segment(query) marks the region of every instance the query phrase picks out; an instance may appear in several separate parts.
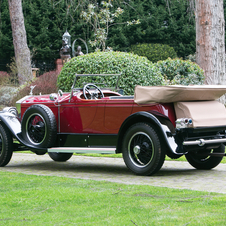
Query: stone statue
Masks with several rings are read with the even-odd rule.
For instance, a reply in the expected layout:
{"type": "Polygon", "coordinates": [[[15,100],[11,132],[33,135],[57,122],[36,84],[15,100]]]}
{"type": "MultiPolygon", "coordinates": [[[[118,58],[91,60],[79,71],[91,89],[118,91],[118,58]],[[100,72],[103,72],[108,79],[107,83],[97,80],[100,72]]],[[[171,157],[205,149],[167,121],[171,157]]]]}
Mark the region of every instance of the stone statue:
{"type": "Polygon", "coordinates": [[[67,42],[67,39],[63,39],[62,42],[62,48],[60,50],[60,56],[62,60],[63,64],[71,59],[70,51],[71,51],[70,47],[67,42]]]}
{"type": "Polygon", "coordinates": [[[82,49],[81,46],[78,46],[77,48],[77,52],[75,52],[75,56],[80,56],[85,54],[80,50],[82,49]]]}
{"type": "Polygon", "coordinates": [[[31,89],[29,95],[33,95],[33,90],[36,86],[35,84],[34,86],[30,86],[31,89]]]}

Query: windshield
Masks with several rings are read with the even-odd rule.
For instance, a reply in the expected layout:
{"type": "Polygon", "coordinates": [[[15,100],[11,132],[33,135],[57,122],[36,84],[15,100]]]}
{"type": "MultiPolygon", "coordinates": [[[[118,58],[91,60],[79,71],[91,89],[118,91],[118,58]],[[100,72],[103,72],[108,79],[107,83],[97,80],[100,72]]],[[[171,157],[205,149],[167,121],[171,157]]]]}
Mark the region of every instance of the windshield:
{"type": "Polygon", "coordinates": [[[74,91],[79,90],[81,90],[85,84],[92,83],[96,85],[101,88],[109,89],[113,91],[117,91],[119,90],[118,86],[119,76],[120,78],[121,74],[76,74],[72,87],[69,102],[70,102],[73,95],[74,91]]]}
{"type": "Polygon", "coordinates": [[[81,89],[85,84],[92,83],[96,85],[101,88],[105,88],[113,90],[113,91],[117,91],[118,89],[118,84],[119,78],[121,74],[76,74],[75,79],[73,84],[72,89],[76,89],[77,88],[81,89]]]}

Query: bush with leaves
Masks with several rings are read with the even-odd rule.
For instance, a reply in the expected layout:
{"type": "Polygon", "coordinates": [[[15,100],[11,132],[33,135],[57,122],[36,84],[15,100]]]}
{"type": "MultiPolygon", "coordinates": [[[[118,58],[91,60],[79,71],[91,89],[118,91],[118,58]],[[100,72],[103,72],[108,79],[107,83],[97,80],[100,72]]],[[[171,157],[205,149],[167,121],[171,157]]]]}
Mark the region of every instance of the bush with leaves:
{"type": "Polygon", "coordinates": [[[189,60],[176,59],[172,59],[168,58],[168,59],[164,61],[160,61],[155,64],[156,68],[160,71],[161,75],[165,77],[168,81],[168,84],[177,84],[186,85],[195,84],[199,85],[204,84],[204,72],[196,63],[192,62],[189,60]]]}
{"type": "Polygon", "coordinates": [[[0,89],[0,105],[9,106],[11,106],[11,101],[14,96],[14,99],[17,95],[18,89],[18,87],[12,86],[1,86],[0,89]]]}
{"type": "Polygon", "coordinates": [[[10,82],[10,77],[8,73],[4,71],[0,71],[0,86],[9,84],[10,82]]]}
{"type": "MultiPolygon", "coordinates": [[[[117,52],[97,52],[73,58],[65,64],[58,78],[58,87],[64,91],[70,91],[76,73],[77,74],[121,74],[119,82],[119,87],[123,89],[125,95],[133,95],[134,91],[134,87],[137,85],[150,86],[163,85],[165,81],[163,77],[154,64],[150,62],[147,58],[136,55],[131,53],[117,52]]],[[[112,78],[106,77],[107,81],[107,86],[114,87],[115,83],[116,82],[110,79],[112,78]]],[[[82,87],[82,83],[80,82],[80,87],[82,87]]]]}
{"type": "Polygon", "coordinates": [[[11,105],[14,106],[15,106],[16,101],[22,98],[27,95],[29,95],[31,89],[30,86],[35,86],[35,88],[33,90],[33,94],[36,95],[43,94],[47,94],[54,93],[58,91],[57,86],[57,78],[59,73],[56,71],[53,71],[45,73],[36,79],[32,82],[24,86],[11,101],[11,105]]]}
{"type": "Polygon", "coordinates": [[[177,57],[177,55],[173,47],[168,46],[170,45],[158,44],[149,44],[146,43],[142,44],[132,45],[130,51],[140,56],[144,56],[148,58],[151,62],[156,62],[160,60],[164,60],[170,57],[172,59],[177,57]]]}
{"type": "Polygon", "coordinates": [[[195,63],[196,63],[196,52],[195,54],[191,54],[185,57],[185,60],[189,60],[195,63]]]}

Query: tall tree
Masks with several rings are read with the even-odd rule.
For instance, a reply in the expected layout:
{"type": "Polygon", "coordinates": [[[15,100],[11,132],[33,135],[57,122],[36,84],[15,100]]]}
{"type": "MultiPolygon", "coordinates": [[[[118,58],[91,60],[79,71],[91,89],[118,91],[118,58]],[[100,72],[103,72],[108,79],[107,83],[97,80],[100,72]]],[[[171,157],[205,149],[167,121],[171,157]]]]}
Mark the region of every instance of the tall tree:
{"type": "Polygon", "coordinates": [[[12,30],[13,41],[15,56],[18,73],[18,77],[19,81],[20,84],[24,84],[26,81],[30,81],[32,79],[31,60],[30,55],[30,51],[27,45],[27,41],[26,32],[24,24],[24,18],[22,10],[22,5],[21,0],[8,0],[10,15],[11,24],[12,30]]]}
{"type": "Polygon", "coordinates": [[[224,13],[223,0],[195,0],[196,12],[195,10],[196,20],[196,60],[199,65],[205,72],[205,84],[217,84],[226,85],[225,64],[225,26],[224,13]]]}

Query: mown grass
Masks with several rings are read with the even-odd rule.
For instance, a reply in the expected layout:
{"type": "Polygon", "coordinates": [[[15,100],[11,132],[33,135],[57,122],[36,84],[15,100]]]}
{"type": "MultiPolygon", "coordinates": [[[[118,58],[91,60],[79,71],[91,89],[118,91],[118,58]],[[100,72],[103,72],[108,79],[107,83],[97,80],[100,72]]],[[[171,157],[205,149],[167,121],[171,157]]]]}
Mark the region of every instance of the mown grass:
{"type": "Polygon", "coordinates": [[[0,225],[11,225],[15,226],[19,225],[43,225],[77,225],[81,226],[85,225],[89,226],[115,225],[119,226],[124,225],[135,225],[139,226],[148,225],[199,225],[205,226],[210,225],[225,225],[226,219],[225,210],[226,195],[222,194],[164,188],[160,188],[148,186],[128,185],[101,181],[83,180],[61,177],[28,175],[16,173],[0,172],[0,208],[0,225]]]}

